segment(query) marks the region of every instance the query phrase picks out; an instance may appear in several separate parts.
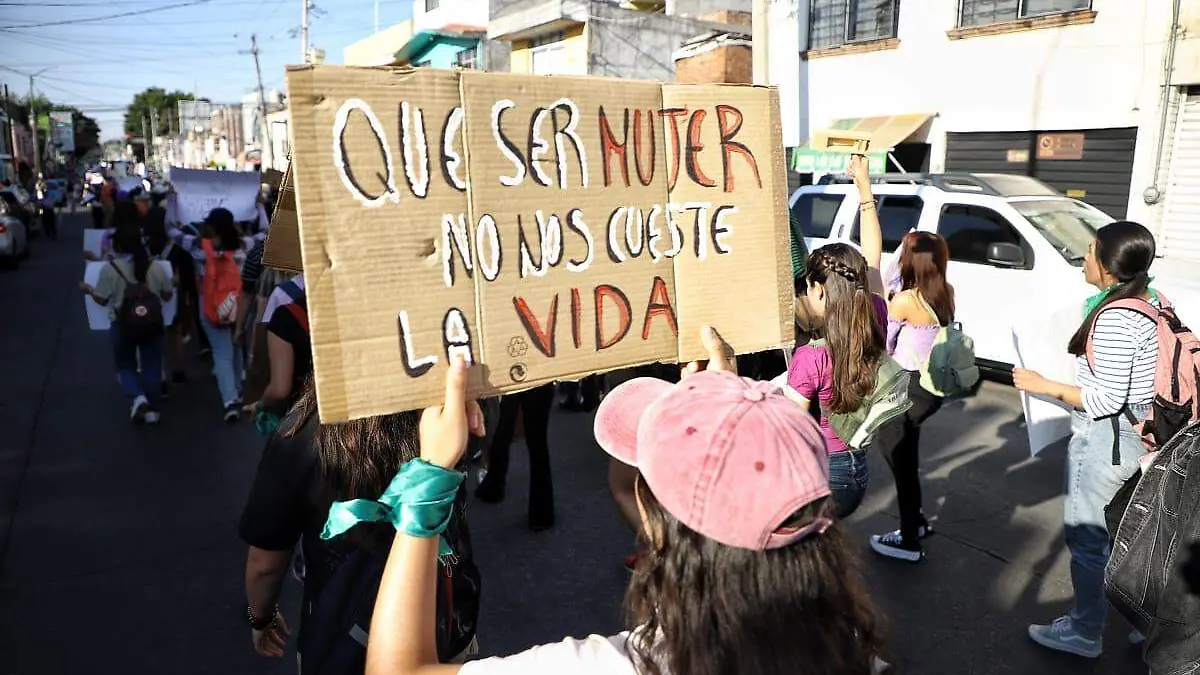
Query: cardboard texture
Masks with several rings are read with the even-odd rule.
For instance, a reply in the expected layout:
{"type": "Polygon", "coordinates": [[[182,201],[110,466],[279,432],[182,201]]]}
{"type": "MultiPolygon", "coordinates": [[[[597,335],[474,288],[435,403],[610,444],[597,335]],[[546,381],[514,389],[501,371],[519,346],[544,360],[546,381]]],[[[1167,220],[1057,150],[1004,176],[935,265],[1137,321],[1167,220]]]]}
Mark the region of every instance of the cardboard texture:
{"type": "Polygon", "coordinates": [[[298,273],[303,271],[298,217],[295,200],[291,167],[289,165],[280,183],[276,205],[271,218],[267,242],[264,248],[262,261],[266,266],[298,273]]]}
{"type": "MultiPolygon", "coordinates": [[[[791,345],[793,322],[785,175],[777,94],[770,88],[726,85],[664,85],[653,82],[417,69],[353,68],[320,65],[288,69],[293,139],[292,171],[313,338],[315,376],[321,420],[327,423],[423,407],[442,401],[445,367],[458,353],[483,366],[472,370],[471,394],[485,397],[634,364],[698,358],[700,326],[714,324],[739,353],[791,345]]],[[[273,222],[268,249],[284,250],[273,222]]]]}

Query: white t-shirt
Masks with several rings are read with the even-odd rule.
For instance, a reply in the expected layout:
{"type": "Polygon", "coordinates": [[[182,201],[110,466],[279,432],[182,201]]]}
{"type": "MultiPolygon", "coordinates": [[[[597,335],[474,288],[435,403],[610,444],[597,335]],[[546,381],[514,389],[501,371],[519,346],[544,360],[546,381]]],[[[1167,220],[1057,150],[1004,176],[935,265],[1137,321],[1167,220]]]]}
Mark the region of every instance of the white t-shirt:
{"type": "Polygon", "coordinates": [[[496,657],[468,662],[462,666],[459,675],[637,675],[630,656],[625,647],[628,633],[624,632],[610,637],[592,635],[585,639],[567,638],[561,642],[537,646],[523,652],[505,657],[496,657]]]}

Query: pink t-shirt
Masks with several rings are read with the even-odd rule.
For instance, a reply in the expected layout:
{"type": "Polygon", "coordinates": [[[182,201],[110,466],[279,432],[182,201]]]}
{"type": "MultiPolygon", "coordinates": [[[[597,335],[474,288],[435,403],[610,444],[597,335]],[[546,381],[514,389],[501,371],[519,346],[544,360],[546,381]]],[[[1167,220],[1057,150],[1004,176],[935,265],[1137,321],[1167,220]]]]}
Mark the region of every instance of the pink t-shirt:
{"type": "MultiPolygon", "coordinates": [[[[833,367],[831,355],[825,345],[809,343],[798,347],[794,353],[787,377],[787,385],[809,401],[818,401],[821,406],[828,407],[832,402],[834,396],[833,381],[833,367]]],[[[850,448],[834,431],[827,417],[816,410],[819,417],[819,427],[825,439],[829,454],[846,451],[850,448]]],[[[880,295],[872,294],[872,300],[882,332],[887,324],[887,303],[880,295]]]]}

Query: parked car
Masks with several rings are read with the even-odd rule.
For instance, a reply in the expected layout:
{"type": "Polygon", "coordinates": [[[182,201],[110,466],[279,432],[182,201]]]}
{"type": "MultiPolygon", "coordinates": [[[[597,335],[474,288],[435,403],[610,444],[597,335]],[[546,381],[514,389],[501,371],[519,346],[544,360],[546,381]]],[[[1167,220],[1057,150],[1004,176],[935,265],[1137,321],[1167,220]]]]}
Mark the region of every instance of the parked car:
{"type": "Polygon", "coordinates": [[[29,256],[29,249],[27,219],[20,218],[19,213],[23,210],[15,194],[7,190],[1,190],[0,195],[0,265],[13,268],[19,265],[19,261],[29,256]]]}
{"type": "MultiPolygon", "coordinates": [[[[1098,228],[1115,219],[1082,201],[1066,197],[1032,177],[1001,174],[886,174],[872,178],[884,240],[885,266],[905,234],[914,229],[939,233],[949,242],[950,258],[947,274],[956,291],[956,318],[975,342],[976,355],[982,367],[1004,371],[1018,361],[1012,335],[1013,319],[1025,312],[1032,302],[1054,311],[1096,293],[1084,280],[1081,264],[1098,228]]],[[[858,245],[858,193],[848,179],[828,176],[822,184],[801,187],[792,194],[790,204],[796,225],[810,250],[834,241],[858,245]]],[[[1187,272],[1188,264],[1161,259],[1153,265],[1154,287],[1171,297],[1184,321],[1200,328],[1200,275],[1187,272]]]]}

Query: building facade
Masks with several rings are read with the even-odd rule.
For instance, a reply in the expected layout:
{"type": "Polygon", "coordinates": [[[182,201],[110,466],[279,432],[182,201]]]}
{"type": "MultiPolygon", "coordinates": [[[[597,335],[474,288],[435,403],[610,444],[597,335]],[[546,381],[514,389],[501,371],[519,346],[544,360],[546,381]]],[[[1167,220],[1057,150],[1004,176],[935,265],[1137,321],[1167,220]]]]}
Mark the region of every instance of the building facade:
{"type": "Polygon", "coordinates": [[[353,43],[344,48],[343,63],[349,66],[379,66],[391,64],[394,60],[394,54],[403,47],[412,37],[414,32],[413,21],[406,20],[353,43]]]}
{"type": "Polygon", "coordinates": [[[888,151],[890,170],[1003,172],[1032,175],[1117,217],[1141,221],[1158,234],[1161,248],[1173,256],[1200,258],[1200,87],[1200,6],[1182,1],[1132,2],[1125,0],[780,0],[771,5],[769,80],[780,87],[785,145],[791,147],[797,170],[814,168],[803,142],[824,127],[874,131],[873,150],[888,151]]]}
{"type": "Polygon", "coordinates": [[[511,43],[510,69],[514,72],[537,74],[590,75],[673,81],[675,74],[674,53],[688,41],[705,32],[726,32],[736,29],[711,15],[723,9],[750,10],[750,0],[692,0],[629,2],[601,2],[590,0],[491,0],[492,10],[489,37],[511,43]]]}

